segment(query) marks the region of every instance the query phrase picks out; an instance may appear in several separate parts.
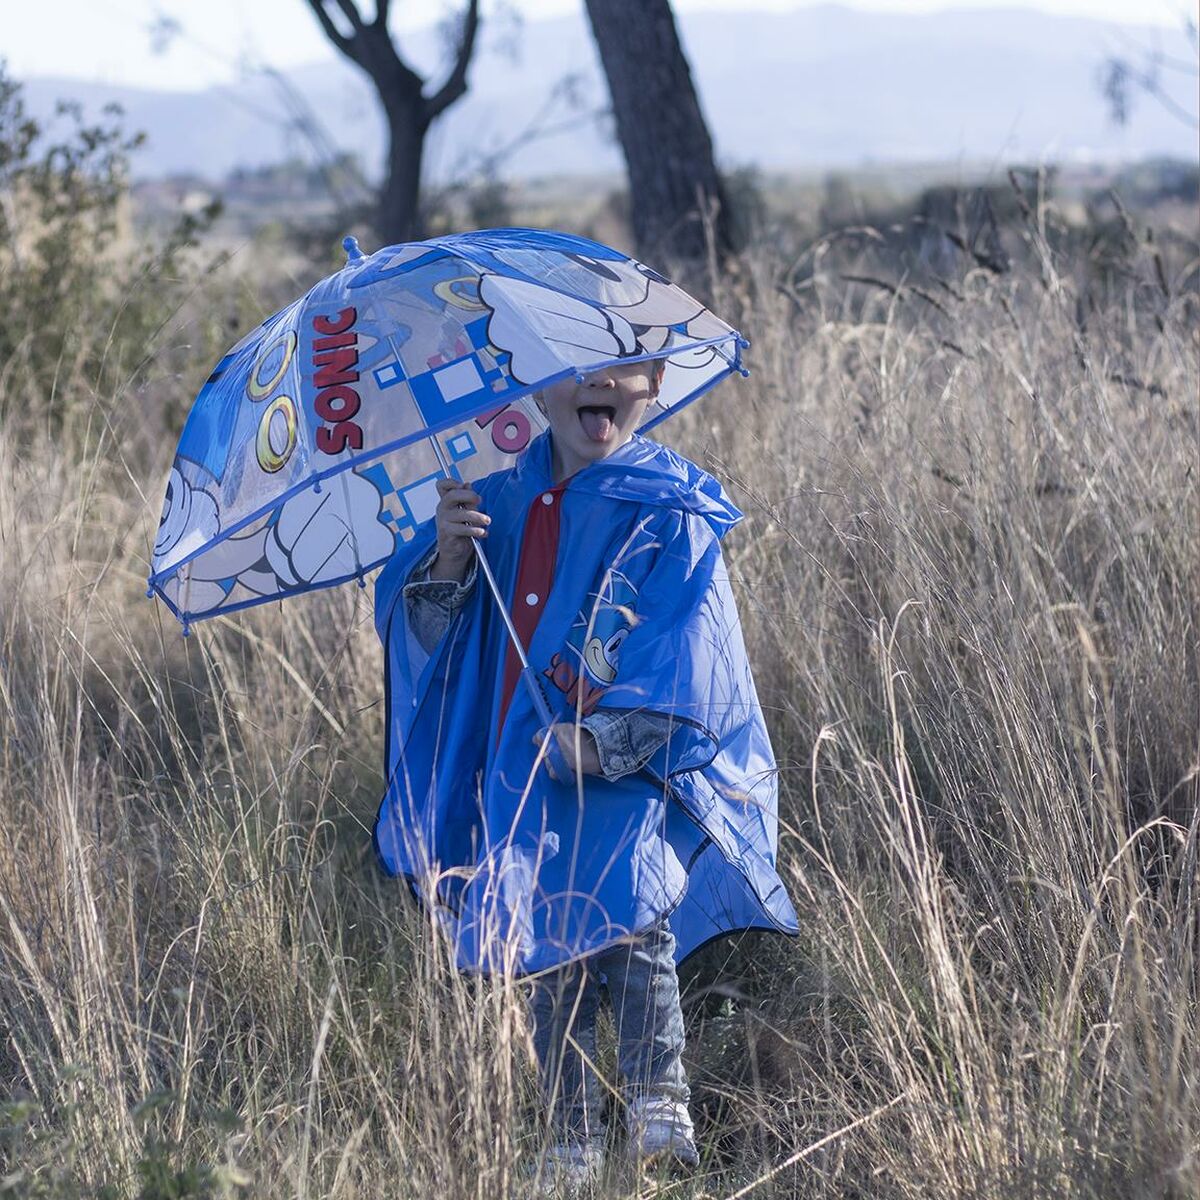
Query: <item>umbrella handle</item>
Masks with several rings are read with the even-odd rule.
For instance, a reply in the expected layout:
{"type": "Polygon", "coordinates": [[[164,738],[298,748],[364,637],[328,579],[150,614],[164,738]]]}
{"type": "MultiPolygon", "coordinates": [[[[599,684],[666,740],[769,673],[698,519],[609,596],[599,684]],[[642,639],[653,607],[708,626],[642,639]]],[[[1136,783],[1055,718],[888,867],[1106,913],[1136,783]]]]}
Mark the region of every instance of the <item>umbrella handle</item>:
{"type": "Polygon", "coordinates": [[[555,736],[548,732],[555,722],[542,691],[533,667],[526,666],[521,672],[540,722],[547,735],[546,758],[554,776],[558,782],[574,788],[576,782],[575,773],[568,764],[555,736]]]}

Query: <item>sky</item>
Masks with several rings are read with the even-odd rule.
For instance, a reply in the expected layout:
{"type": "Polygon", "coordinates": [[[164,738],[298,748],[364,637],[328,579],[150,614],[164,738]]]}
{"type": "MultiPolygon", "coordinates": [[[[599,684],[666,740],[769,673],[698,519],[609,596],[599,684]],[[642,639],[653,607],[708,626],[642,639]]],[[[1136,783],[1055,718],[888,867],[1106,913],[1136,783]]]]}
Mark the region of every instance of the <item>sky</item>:
{"type": "MultiPolygon", "coordinates": [[[[13,77],[64,76],[138,87],[191,90],[232,81],[247,58],[279,69],[326,59],[332,51],[303,0],[62,0],[46,7],[19,0],[0,0],[0,53],[13,77]],[[175,37],[161,54],[152,51],[150,29],[159,15],[180,23],[184,36],[175,37]],[[54,11],[54,31],[47,29],[47,7],[54,11]]],[[[1180,26],[1192,0],[854,0],[853,8],[895,12],[927,12],[950,8],[1030,8],[1115,22],[1180,26]]],[[[393,0],[393,30],[429,25],[458,6],[438,0],[393,0]]],[[[583,0],[483,0],[485,18],[500,2],[529,19],[580,11],[583,0]]],[[[747,8],[786,10],[823,2],[812,0],[675,0],[675,11],[747,8]]],[[[360,8],[373,13],[373,0],[359,0],[360,8]]]]}

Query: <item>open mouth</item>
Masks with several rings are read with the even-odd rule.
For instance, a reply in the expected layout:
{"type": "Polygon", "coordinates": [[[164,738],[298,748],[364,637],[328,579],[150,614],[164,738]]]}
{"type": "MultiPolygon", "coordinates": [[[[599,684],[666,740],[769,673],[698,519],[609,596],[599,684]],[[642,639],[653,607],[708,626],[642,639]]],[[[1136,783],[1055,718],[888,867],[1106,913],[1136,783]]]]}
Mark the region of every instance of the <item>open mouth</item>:
{"type": "Polygon", "coordinates": [[[614,428],[615,407],[610,405],[588,405],[578,408],[578,416],[585,435],[592,441],[603,442],[608,440],[614,428]]]}

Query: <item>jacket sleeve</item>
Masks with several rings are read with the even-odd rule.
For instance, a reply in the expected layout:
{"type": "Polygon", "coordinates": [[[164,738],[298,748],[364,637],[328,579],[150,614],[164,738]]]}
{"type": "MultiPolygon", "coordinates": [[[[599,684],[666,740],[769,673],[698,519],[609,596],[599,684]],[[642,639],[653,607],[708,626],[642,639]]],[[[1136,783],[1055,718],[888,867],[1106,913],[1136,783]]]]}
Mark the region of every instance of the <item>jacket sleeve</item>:
{"type": "Polygon", "coordinates": [[[473,590],[477,570],[476,563],[472,561],[465,581],[429,579],[429,571],[438,551],[435,546],[414,567],[403,587],[407,619],[415,637],[426,654],[430,655],[473,590]]]}
{"type": "Polygon", "coordinates": [[[670,736],[670,720],[660,714],[648,712],[618,713],[600,710],[582,718],[581,725],[593,734],[602,776],[612,781],[633,773],[642,768],[670,736]]]}

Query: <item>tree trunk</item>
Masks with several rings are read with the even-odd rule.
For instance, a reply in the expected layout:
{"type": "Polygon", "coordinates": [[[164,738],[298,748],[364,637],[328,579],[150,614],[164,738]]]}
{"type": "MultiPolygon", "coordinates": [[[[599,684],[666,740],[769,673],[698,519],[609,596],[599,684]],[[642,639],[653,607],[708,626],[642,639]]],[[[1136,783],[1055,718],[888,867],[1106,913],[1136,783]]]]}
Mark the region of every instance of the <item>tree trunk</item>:
{"type": "Polygon", "coordinates": [[[669,0],[586,0],[586,7],[609,86],[618,136],[626,160],[634,237],[640,254],[698,260],[706,253],[705,216],[714,217],[718,248],[729,249],[730,225],[709,134],[680,41],[669,0]]]}
{"type": "Polygon", "coordinates": [[[424,111],[425,100],[419,93],[414,96],[382,96],[389,134],[386,174],[380,195],[376,220],[377,231],[386,245],[420,239],[423,233],[420,209],[420,185],[424,144],[427,128],[424,111]]]}

